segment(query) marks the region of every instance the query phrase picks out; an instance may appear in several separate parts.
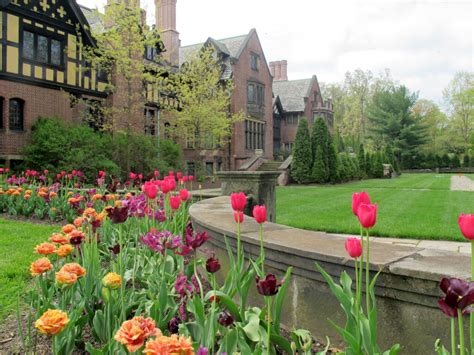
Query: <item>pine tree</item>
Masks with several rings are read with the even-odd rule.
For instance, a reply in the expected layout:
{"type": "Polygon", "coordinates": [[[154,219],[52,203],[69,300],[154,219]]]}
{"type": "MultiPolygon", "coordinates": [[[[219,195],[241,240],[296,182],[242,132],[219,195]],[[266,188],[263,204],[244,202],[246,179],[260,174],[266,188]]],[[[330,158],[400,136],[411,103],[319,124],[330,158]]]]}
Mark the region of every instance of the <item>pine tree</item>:
{"type": "Polygon", "coordinates": [[[469,155],[467,154],[465,154],[463,158],[463,167],[468,167],[470,166],[470,162],[469,155]]]}
{"type": "Polygon", "coordinates": [[[383,165],[383,161],[382,154],[379,152],[378,152],[373,156],[375,157],[374,162],[374,177],[377,178],[383,178],[383,171],[384,173],[383,165]]]}
{"type": "Polygon", "coordinates": [[[337,182],[338,178],[338,166],[337,168],[338,163],[337,158],[336,151],[333,141],[332,143],[332,138],[328,131],[328,141],[329,145],[328,150],[328,179],[330,183],[334,184],[337,182]]]}
{"type": "Polygon", "coordinates": [[[312,154],[311,147],[311,143],[307,119],[301,118],[299,121],[297,132],[294,145],[292,165],[291,166],[291,175],[294,180],[298,183],[309,183],[311,180],[312,154]]]}
{"type": "Polygon", "coordinates": [[[313,180],[317,183],[325,183],[327,180],[326,169],[326,165],[324,161],[324,151],[322,147],[318,145],[316,149],[316,154],[314,163],[312,176],[313,180]]]}
{"type": "Polygon", "coordinates": [[[329,180],[329,165],[328,161],[329,151],[329,132],[325,123],[322,118],[318,117],[313,126],[311,141],[312,150],[313,158],[313,166],[312,173],[313,179],[317,182],[322,180],[321,184],[329,180]],[[322,161],[318,162],[318,166],[316,168],[317,150],[319,149],[321,150],[320,154],[322,158],[322,161]]]}

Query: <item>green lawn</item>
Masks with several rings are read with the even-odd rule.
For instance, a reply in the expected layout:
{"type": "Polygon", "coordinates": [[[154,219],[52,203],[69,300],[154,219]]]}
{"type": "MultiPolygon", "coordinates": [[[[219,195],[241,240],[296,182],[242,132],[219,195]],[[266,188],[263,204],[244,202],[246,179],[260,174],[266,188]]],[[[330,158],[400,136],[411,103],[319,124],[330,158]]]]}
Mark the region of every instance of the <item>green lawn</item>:
{"type": "Polygon", "coordinates": [[[0,219],[0,317],[0,321],[13,312],[16,307],[18,295],[24,292],[26,285],[30,279],[29,267],[32,261],[40,257],[34,253],[34,246],[42,242],[46,241],[53,231],[58,230],[58,227],[43,225],[0,219]]]}
{"type": "Polygon", "coordinates": [[[372,235],[406,238],[429,239],[464,240],[457,225],[457,220],[460,213],[474,213],[474,192],[450,191],[450,174],[403,174],[400,178],[381,180],[367,180],[333,186],[301,186],[281,187],[277,189],[277,219],[278,223],[311,230],[319,230],[337,233],[359,233],[358,221],[352,213],[351,204],[353,192],[366,191],[372,197],[372,202],[378,204],[377,224],[372,231],[372,235]]]}

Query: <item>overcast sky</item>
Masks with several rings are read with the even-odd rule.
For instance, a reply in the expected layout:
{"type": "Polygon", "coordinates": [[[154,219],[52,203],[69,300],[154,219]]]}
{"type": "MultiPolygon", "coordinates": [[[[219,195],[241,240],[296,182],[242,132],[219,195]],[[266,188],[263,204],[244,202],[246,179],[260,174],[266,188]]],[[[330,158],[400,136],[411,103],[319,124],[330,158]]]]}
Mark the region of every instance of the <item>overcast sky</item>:
{"type": "MultiPolygon", "coordinates": [[[[456,71],[473,70],[473,28],[474,12],[472,0],[447,0],[443,1],[425,0],[376,0],[372,1],[308,0],[177,0],[177,25],[182,45],[186,45],[205,41],[209,36],[218,39],[247,33],[252,28],[256,28],[261,41],[267,61],[287,59],[289,80],[309,77],[316,74],[320,82],[341,82],[344,78],[344,73],[359,68],[377,73],[388,67],[394,79],[407,86],[413,91],[419,91],[421,97],[439,102],[442,97],[442,91],[456,71]]],[[[148,23],[154,23],[154,0],[142,0],[142,7],[147,11],[148,23]]],[[[78,0],[79,4],[101,9],[106,0],[78,0]]]]}

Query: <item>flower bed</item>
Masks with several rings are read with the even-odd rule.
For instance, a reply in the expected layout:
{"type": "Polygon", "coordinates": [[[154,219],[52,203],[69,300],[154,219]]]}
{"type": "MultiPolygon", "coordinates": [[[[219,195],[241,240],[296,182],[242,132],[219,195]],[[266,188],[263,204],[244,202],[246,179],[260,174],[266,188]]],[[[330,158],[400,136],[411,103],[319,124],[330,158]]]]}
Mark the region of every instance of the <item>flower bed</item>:
{"type": "MultiPolygon", "coordinates": [[[[78,192],[75,183],[57,181],[48,187],[35,184],[36,180],[22,181],[1,196],[11,204],[27,205],[33,194],[40,204],[50,205],[51,199],[61,196],[71,212],[72,223],[66,224],[46,241],[36,246],[35,252],[41,256],[31,264],[30,272],[34,279],[34,287],[27,292],[26,300],[29,305],[27,323],[19,329],[24,353],[35,352],[37,331],[50,337],[53,354],[69,354],[81,348],[92,354],[143,353],[148,354],[234,354],[313,353],[313,338],[307,330],[295,329],[288,334],[281,333],[281,320],[285,295],[292,273],[291,266],[281,280],[269,273],[266,263],[263,227],[267,218],[265,206],[254,206],[253,217],[259,227],[259,253],[255,259],[244,256],[240,238],[241,227],[247,217],[242,213],[248,200],[243,193],[234,193],[230,197],[237,234],[237,243],[235,256],[224,237],[230,270],[222,282],[218,284],[215,274],[220,268],[220,262],[214,255],[202,260],[198,253],[209,238],[207,233],[195,231],[189,221],[188,209],[190,196],[183,179],[171,173],[160,180],[157,176],[142,182],[142,177],[133,177],[136,193],[126,192],[118,195],[106,190],[105,181],[99,181],[99,190],[78,192]],[[262,299],[262,308],[247,303],[250,289],[255,289],[262,299]],[[52,191],[50,186],[56,186],[58,191],[52,191]]],[[[347,353],[382,353],[377,341],[377,316],[374,287],[378,276],[369,276],[370,252],[369,229],[376,224],[377,206],[371,204],[367,194],[361,193],[353,196],[353,211],[361,226],[361,239],[349,239],[345,247],[350,257],[354,258],[355,284],[344,270],[339,284],[320,266],[316,266],[345,311],[346,323],[344,327],[336,326],[347,346],[347,353]]],[[[474,302],[473,283],[456,280],[442,280],[441,287],[446,295],[440,302],[441,310],[454,320],[457,316],[461,331],[464,314],[469,313],[474,302]]],[[[462,232],[469,240],[474,237],[474,217],[462,216],[459,221],[462,232]]],[[[401,346],[395,345],[383,354],[397,354],[401,346]]],[[[463,354],[467,345],[461,333],[458,339],[463,354]]],[[[446,350],[438,344],[438,353],[447,354],[446,350]]],[[[458,340],[453,332],[453,349],[458,340]]],[[[100,172],[98,179],[105,178],[105,173],[100,172]]],[[[8,184],[16,183],[10,176],[8,184]]]]}

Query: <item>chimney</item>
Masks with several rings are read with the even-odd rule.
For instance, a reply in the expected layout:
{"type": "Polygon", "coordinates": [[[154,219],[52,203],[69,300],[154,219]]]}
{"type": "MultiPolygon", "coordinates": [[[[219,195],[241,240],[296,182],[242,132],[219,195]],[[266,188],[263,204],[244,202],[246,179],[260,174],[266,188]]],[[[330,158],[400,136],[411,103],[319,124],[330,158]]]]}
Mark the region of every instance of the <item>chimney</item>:
{"type": "Polygon", "coordinates": [[[163,54],[164,59],[168,61],[173,66],[179,66],[179,45],[180,47],[179,33],[176,29],[176,6],[177,0],[155,0],[156,24],[156,28],[160,31],[160,35],[166,51],[163,54]]]}
{"type": "Polygon", "coordinates": [[[274,76],[275,78],[275,62],[269,62],[269,66],[270,72],[273,78],[274,76]]]}
{"type": "Polygon", "coordinates": [[[280,81],[281,79],[281,63],[280,61],[276,61],[275,64],[275,72],[274,81],[280,81]]]}
{"type": "Polygon", "coordinates": [[[287,60],[282,60],[281,62],[280,60],[281,71],[280,80],[285,81],[289,80],[288,79],[287,72],[287,60]]]}

